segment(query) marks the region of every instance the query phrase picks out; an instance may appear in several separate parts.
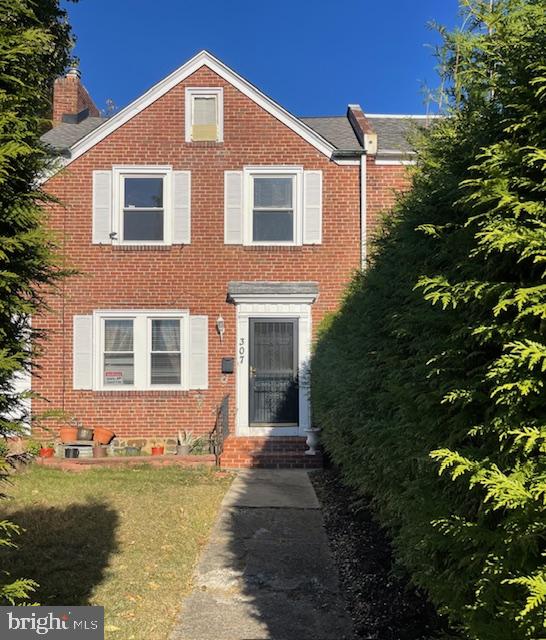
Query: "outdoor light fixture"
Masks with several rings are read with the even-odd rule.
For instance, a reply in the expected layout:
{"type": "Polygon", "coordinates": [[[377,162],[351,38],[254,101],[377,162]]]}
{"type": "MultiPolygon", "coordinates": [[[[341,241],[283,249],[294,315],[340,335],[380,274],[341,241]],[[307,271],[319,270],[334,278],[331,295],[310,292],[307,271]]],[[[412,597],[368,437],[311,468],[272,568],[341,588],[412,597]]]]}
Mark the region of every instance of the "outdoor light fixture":
{"type": "Polygon", "coordinates": [[[216,328],[218,333],[220,337],[221,342],[223,342],[223,337],[225,330],[225,322],[222,316],[221,315],[217,317],[216,324],[216,328]]]}

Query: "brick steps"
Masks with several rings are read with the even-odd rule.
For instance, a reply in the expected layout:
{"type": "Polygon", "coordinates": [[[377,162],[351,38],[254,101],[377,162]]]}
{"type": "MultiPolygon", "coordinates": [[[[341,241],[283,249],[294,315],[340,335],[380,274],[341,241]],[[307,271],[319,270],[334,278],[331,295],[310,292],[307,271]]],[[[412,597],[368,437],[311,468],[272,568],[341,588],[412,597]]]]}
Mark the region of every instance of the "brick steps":
{"type": "Polygon", "coordinates": [[[230,437],[225,441],[223,452],[220,459],[220,465],[225,468],[290,468],[313,469],[322,468],[322,457],[320,453],[314,456],[306,455],[307,447],[305,438],[295,437],[273,437],[269,438],[257,437],[230,437]]]}

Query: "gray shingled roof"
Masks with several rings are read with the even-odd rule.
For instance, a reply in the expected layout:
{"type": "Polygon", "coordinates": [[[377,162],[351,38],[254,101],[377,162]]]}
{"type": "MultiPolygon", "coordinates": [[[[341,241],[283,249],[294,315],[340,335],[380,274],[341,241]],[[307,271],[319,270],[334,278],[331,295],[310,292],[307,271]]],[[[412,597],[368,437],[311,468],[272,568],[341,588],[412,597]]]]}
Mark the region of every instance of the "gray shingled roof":
{"type": "Polygon", "coordinates": [[[42,135],[41,140],[46,144],[61,152],[67,150],[77,142],[104,122],[107,118],[97,117],[89,117],[77,124],[62,123],[42,135]]]}
{"type": "MultiPolygon", "coordinates": [[[[366,115],[378,138],[378,152],[400,152],[405,153],[413,151],[408,139],[408,135],[415,127],[426,122],[421,118],[411,116],[403,117],[366,115]]],[[[300,119],[339,149],[348,150],[357,150],[361,148],[350,122],[346,116],[330,116],[328,117],[305,117],[300,119]]]]}
{"type": "Polygon", "coordinates": [[[378,152],[410,152],[413,150],[408,138],[415,129],[426,124],[426,120],[410,116],[406,117],[395,117],[367,115],[368,120],[378,137],[378,152]]]}
{"type": "MultiPolygon", "coordinates": [[[[408,134],[417,126],[426,122],[411,116],[403,117],[377,116],[367,116],[378,137],[378,152],[399,152],[406,153],[412,150],[411,145],[408,141],[408,134]]],[[[344,116],[314,117],[303,117],[299,119],[321,135],[338,149],[347,151],[351,150],[358,151],[362,149],[348,118],[344,116]]],[[[95,117],[89,117],[77,124],[62,123],[49,131],[42,136],[42,141],[59,151],[66,151],[77,142],[104,122],[107,118],[95,117]]]]}
{"type": "Polygon", "coordinates": [[[313,129],[337,148],[343,150],[361,150],[362,148],[357,138],[353,128],[346,116],[332,116],[328,117],[304,117],[298,118],[303,122],[313,129]]]}

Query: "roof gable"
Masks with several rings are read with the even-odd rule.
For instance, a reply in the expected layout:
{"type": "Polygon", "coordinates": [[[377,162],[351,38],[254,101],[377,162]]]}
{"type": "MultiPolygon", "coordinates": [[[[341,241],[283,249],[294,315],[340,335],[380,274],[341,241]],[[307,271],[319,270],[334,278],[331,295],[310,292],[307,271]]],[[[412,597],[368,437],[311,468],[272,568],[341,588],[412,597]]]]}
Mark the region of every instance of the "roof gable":
{"type": "Polygon", "coordinates": [[[200,68],[206,66],[264,109],[329,158],[335,150],[333,144],[270,98],[207,51],[202,51],[151,88],[134,101],[79,140],[70,149],[70,157],[63,162],[65,166],[78,158],[117,129],[130,120],[200,68]]]}

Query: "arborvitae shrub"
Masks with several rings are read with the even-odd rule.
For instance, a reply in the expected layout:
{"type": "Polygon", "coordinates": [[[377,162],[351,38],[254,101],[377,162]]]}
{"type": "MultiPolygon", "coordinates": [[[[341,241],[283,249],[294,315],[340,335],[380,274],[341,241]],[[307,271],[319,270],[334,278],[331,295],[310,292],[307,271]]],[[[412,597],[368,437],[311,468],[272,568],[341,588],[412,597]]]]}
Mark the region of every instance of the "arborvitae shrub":
{"type": "Polygon", "coordinates": [[[468,18],[464,30],[446,35],[441,57],[447,103],[446,117],[416,136],[418,158],[410,191],[400,199],[374,243],[370,265],[352,281],[340,312],[321,330],[312,363],[312,399],[315,421],[323,430],[323,442],[350,485],[374,498],[379,519],[391,530],[397,557],[433,601],[469,639],[514,640],[546,638],[546,0],[463,1],[468,18]]]}

